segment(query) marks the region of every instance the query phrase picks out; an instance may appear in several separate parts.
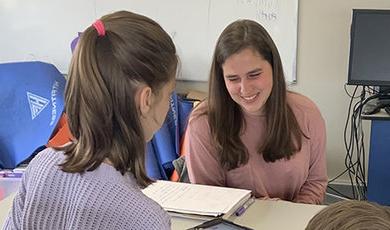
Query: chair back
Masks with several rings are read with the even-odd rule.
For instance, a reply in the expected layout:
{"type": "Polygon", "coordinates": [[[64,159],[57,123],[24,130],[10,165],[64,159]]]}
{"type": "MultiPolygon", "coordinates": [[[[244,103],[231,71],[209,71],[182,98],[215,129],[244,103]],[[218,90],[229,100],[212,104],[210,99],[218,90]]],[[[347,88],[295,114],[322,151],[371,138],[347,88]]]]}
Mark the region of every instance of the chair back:
{"type": "Polygon", "coordinates": [[[14,168],[20,163],[26,159],[39,147],[47,143],[62,113],[64,106],[64,97],[63,97],[66,81],[63,75],[51,64],[40,62],[19,62],[17,63],[6,63],[0,64],[0,168],[14,168]]]}

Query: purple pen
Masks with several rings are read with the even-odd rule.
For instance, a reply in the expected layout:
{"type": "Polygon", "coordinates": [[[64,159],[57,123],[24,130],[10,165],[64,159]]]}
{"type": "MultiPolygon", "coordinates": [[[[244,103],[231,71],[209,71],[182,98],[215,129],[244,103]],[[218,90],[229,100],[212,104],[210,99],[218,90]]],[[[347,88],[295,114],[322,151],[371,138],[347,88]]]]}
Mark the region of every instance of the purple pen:
{"type": "Polygon", "coordinates": [[[240,207],[236,210],[235,214],[236,216],[240,216],[245,212],[245,208],[244,207],[240,207]]]}
{"type": "Polygon", "coordinates": [[[246,201],[243,205],[236,210],[235,214],[236,216],[240,216],[248,209],[250,205],[254,203],[255,199],[256,198],[252,197],[246,201]]]}

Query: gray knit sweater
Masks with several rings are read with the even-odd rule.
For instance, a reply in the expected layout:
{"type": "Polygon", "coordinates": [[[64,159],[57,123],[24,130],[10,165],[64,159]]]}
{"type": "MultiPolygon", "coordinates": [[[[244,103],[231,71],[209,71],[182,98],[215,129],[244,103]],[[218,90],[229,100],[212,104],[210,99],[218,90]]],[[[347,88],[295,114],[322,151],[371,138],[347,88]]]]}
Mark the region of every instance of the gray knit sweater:
{"type": "Polygon", "coordinates": [[[80,229],[84,230],[93,229],[170,229],[170,222],[169,215],[155,202],[144,195],[137,185],[133,176],[129,175],[123,176],[110,165],[103,163],[96,170],[82,174],[74,173],[64,173],[58,166],[64,159],[63,153],[50,149],[46,149],[37,155],[30,163],[26,171],[10,212],[3,229],[35,229],[39,230],[48,229],[52,230],[59,229],[80,229]]]}

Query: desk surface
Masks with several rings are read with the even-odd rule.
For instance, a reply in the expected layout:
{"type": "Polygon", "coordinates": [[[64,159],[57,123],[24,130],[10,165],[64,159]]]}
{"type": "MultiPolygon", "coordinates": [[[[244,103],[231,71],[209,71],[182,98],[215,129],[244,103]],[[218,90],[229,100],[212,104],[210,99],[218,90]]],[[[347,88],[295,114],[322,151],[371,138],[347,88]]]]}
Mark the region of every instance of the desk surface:
{"type": "MultiPolygon", "coordinates": [[[[232,216],[228,219],[238,224],[243,225],[255,229],[276,229],[303,230],[311,218],[318,212],[326,206],[301,204],[284,201],[278,201],[256,200],[244,214],[243,216],[239,217],[232,216]]],[[[204,221],[177,217],[172,217],[172,230],[181,230],[193,227],[203,222],[204,221]]],[[[0,227],[1,227],[12,205],[13,198],[16,194],[14,193],[0,201],[0,227]]]]}
{"type": "MultiPolygon", "coordinates": [[[[310,219],[318,212],[326,206],[320,205],[314,205],[300,204],[284,201],[278,201],[256,200],[246,212],[240,217],[231,216],[229,220],[241,225],[255,229],[278,229],[301,230],[305,229],[306,226],[310,219]]],[[[172,217],[172,229],[186,229],[200,224],[203,221],[172,217]]]]}
{"type": "Polygon", "coordinates": [[[367,120],[390,120],[390,115],[383,109],[382,109],[377,113],[369,115],[363,114],[362,115],[362,119],[367,120]]]}

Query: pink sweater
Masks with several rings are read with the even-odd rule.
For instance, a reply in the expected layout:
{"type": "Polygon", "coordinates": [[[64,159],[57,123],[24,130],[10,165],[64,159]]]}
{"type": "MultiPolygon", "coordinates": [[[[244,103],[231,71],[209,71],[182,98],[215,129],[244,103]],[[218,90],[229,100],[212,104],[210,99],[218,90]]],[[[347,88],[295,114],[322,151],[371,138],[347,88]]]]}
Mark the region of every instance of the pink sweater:
{"type": "Polygon", "coordinates": [[[257,154],[257,147],[262,141],[264,137],[265,116],[244,115],[247,123],[247,128],[241,138],[248,150],[249,154],[249,160],[247,164],[238,168],[228,171],[223,169],[218,162],[218,156],[211,137],[208,121],[206,115],[198,116],[205,109],[206,103],[203,103],[197,107],[191,115],[186,134],[187,139],[185,148],[187,152],[186,160],[188,168],[190,181],[193,183],[213,185],[241,188],[252,190],[256,197],[275,198],[297,202],[306,203],[319,204],[323,201],[327,184],[327,179],[325,149],[326,139],[325,124],[320,112],[313,102],[307,98],[299,94],[293,93],[288,93],[287,98],[288,102],[295,114],[298,122],[302,130],[310,139],[303,138],[302,149],[289,160],[284,159],[271,163],[265,162],[261,154],[257,154]]]}

